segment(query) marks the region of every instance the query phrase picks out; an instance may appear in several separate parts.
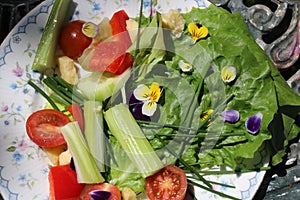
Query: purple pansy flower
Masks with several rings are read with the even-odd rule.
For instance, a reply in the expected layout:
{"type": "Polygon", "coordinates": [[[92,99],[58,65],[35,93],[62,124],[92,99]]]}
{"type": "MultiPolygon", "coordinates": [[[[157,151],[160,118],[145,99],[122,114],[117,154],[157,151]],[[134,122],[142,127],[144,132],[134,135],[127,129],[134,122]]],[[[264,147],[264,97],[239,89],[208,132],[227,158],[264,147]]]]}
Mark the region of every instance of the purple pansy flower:
{"type": "Polygon", "coordinates": [[[107,200],[111,197],[111,193],[107,191],[99,190],[94,190],[89,193],[89,194],[93,200],[107,200]]]}
{"type": "Polygon", "coordinates": [[[226,110],[222,112],[220,116],[223,121],[225,122],[225,121],[227,122],[234,123],[238,121],[240,117],[239,114],[239,112],[235,110],[226,110]]]}
{"type": "Polygon", "coordinates": [[[252,134],[255,134],[259,132],[261,125],[262,118],[263,116],[261,112],[260,112],[256,114],[251,116],[246,120],[245,125],[248,132],[252,134]]]}

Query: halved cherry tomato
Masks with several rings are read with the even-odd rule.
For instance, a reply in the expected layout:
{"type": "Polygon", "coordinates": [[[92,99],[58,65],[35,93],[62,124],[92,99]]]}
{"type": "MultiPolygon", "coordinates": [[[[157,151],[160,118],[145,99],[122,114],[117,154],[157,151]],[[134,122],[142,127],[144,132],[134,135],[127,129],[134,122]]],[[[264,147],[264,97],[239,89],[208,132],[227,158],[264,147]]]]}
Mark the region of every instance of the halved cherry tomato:
{"type": "Polygon", "coordinates": [[[158,172],[153,175],[146,178],[146,190],[147,194],[150,199],[151,200],[183,200],[185,196],[187,188],[187,182],[186,175],[184,171],[178,167],[174,165],[167,165],[162,169],[158,172]]]}
{"type": "Polygon", "coordinates": [[[87,37],[82,31],[82,27],[85,22],[80,20],[76,20],[70,22],[64,26],[60,34],[59,43],[59,45],[64,54],[69,57],[73,59],[76,59],[81,56],[84,50],[91,44],[92,40],[92,38],[87,37]]]}
{"type": "Polygon", "coordinates": [[[51,167],[48,175],[50,191],[49,199],[52,200],[78,200],[82,191],[84,190],[85,184],[79,184],[77,181],[77,177],[76,172],[71,169],[69,165],[62,165],[60,166],[55,166],[51,167]]]}
{"type": "Polygon", "coordinates": [[[88,65],[89,70],[96,70],[109,72],[117,75],[122,73],[132,65],[133,61],[133,60],[130,54],[126,52],[126,47],[123,43],[116,41],[110,41],[108,42],[102,42],[98,44],[97,45],[91,58],[88,65]]]}
{"type": "Polygon", "coordinates": [[[77,121],[82,132],[83,134],[84,132],[84,119],[83,112],[81,107],[78,103],[74,103],[67,107],[67,109],[71,114],[75,122],[76,121],[77,121]]]}
{"type": "Polygon", "coordinates": [[[117,186],[107,183],[100,183],[98,184],[94,184],[86,185],[81,195],[81,200],[94,200],[90,197],[89,193],[94,190],[107,191],[111,193],[111,197],[110,195],[109,200],[121,200],[121,195],[120,191],[117,186]]]}
{"type": "Polygon", "coordinates": [[[44,109],[35,112],[30,115],[26,122],[26,128],[27,134],[31,140],[39,146],[44,147],[55,147],[66,143],[66,142],[60,130],[60,128],[70,122],[70,120],[68,116],[61,112],[56,110],[50,109],[44,109]]]}

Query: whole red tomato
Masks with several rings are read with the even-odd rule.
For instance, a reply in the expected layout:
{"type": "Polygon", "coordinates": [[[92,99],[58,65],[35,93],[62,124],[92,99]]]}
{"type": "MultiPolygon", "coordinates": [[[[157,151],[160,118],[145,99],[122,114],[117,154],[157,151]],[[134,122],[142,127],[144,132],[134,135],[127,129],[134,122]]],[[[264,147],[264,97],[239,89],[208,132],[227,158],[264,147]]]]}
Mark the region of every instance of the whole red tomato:
{"type": "Polygon", "coordinates": [[[92,40],[92,38],[87,37],[82,31],[82,27],[85,22],[80,20],[76,20],[70,22],[64,26],[60,34],[59,42],[59,46],[65,55],[73,59],[76,59],[81,56],[84,50],[91,44],[92,40]]]}

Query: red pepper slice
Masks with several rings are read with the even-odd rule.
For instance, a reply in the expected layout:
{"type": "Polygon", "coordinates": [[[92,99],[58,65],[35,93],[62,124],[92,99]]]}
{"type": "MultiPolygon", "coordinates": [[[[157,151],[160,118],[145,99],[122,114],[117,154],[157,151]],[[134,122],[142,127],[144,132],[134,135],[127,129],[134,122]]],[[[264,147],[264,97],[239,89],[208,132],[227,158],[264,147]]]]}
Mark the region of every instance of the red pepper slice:
{"type": "Polygon", "coordinates": [[[83,112],[81,107],[78,103],[74,103],[67,107],[67,109],[71,114],[75,122],[76,121],[77,121],[82,132],[83,134],[84,132],[84,119],[83,112]]]}

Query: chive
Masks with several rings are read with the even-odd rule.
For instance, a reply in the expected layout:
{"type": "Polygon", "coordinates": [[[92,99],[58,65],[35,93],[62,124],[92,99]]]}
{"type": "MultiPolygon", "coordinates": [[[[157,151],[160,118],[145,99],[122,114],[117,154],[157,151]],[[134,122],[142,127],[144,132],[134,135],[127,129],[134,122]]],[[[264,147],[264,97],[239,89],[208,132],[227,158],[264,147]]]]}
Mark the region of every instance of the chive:
{"type": "Polygon", "coordinates": [[[138,24],[137,39],[135,53],[133,57],[133,60],[135,60],[139,51],[140,40],[141,32],[141,22],[143,14],[143,0],[141,0],[140,4],[139,17],[138,24]]]}
{"type": "Polygon", "coordinates": [[[161,136],[156,135],[156,137],[164,146],[169,152],[170,153],[175,157],[178,158],[179,162],[185,166],[189,171],[199,178],[199,180],[200,180],[209,187],[211,188],[212,186],[208,181],[203,178],[199,172],[186,162],[176,154],[177,153],[172,150],[173,149],[168,148],[168,147],[164,141],[159,137],[161,136]]]}
{"type": "Polygon", "coordinates": [[[53,108],[53,109],[58,110],[60,110],[54,102],[49,96],[50,95],[48,95],[39,87],[33,82],[30,80],[29,79],[28,84],[41,94],[49,103],[53,108]]]}
{"type": "Polygon", "coordinates": [[[239,200],[239,198],[234,197],[223,193],[215,190],[211,188],[204,186],[196,182],[189,179],[188,178],[188,182],[193,185],[208,191],[218,195],[222,197],[223,197],[235,200],[239,200]]]}

